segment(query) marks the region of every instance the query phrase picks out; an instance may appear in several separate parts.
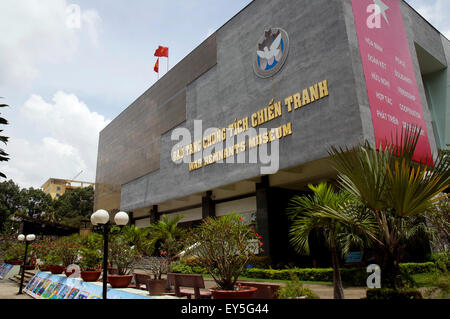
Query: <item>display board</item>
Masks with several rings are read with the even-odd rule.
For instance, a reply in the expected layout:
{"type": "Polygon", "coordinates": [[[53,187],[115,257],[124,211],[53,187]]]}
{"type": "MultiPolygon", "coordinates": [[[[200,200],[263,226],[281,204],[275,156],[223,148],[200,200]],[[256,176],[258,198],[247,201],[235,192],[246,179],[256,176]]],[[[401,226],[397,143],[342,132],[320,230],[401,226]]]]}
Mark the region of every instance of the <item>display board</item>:
{"type": "MultiPolygon", "coordinates": [[[[36,299],[102,299],[102,285],[97,285],[74,278],[69,278],[64,276],[52,275],[51,273],[43,272],[38,272],[29,282],[23,290],[27,294],[36,299]]],[[[150,299],[152,298],[116,289],[108,288],[107,295],[107,299],[150,299]]]]}
{"type": "Polygon", "coordinates": [[[376,146],[384,145],[386,138],[389,142],[392,136],[396,136],[404,127],[419,126],[422,130],[413,160],[419,161],[428,158],[431,163],[431,150],[418,87],[401,11],[399,0],[352,0],[352,4],[356,29],[365,77],[374,130],[376,146]]]}
{"type": "Polygon", "coordinates": [[[14,276],[19,273],[20,267],[21,266],[4,263],[0,266],[0,280],[7,279],[14,276]]]}

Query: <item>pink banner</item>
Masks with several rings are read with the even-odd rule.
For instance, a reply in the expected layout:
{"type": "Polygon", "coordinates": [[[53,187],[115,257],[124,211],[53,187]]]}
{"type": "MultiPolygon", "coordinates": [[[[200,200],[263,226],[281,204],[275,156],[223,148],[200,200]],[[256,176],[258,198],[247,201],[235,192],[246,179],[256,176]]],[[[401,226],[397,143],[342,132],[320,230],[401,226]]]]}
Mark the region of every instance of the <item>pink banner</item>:
{"type": "Polygon", "coordinates": [[[386,138],[390,141],[391,135],[395,137],[396,132],[400,133],[403,127],[413,125],[421,127],[422,131],[414,157],[417,162],[426,158],[431,159],[431,151],[418,88],[411,56],[405,31],[399,0],[352,0],[353,11],[360,50],[372,116],[376,145],[384,144],[386,138]]]}

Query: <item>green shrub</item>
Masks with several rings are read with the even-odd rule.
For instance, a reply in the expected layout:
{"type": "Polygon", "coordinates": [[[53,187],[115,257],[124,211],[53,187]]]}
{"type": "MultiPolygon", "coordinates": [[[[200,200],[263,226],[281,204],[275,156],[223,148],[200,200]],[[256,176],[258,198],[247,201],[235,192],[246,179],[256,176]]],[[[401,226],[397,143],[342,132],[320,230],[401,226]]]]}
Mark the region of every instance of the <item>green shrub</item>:
{"type": "Polygon", "coordinates": [[[424,263],[401,263],[399,264],[400,270],[402,273],[410,275],[421,273],[423,273],[432,272],[436,270],[436,265],[432,262],[428,262],[424,263]]]}
{"type": "Polygon", "coordinates": [[[431,255],[431,257],[432,261],[436,264],[436,268],[440,271],[446,273],[450,267],[450,253],[447,251],[445,251],[441,253],[435,253],[431,255]]]}
{"type": "Polygon", "coordinates": [[[192,267],[185,263],[185,262],[180,261],[176,261],[172,263],[171,267],[171,271],[174,273],[190,274],[193,273],[192,267]]]}
{"type": "Polygon", "coordinates": [[[421,294],[419,290],[413,289],[400,289],[398,290],[386,288],[382,288],[380,289],[368,289],[366,295],[367,299],[374,300],[387,300],[385,299],[394,300],[404,300],[419,299],[423,299],[421,294]]]}
{"type": "MultiPolygon", "coordinates": [[[[301,280],[299,281],[318,281],[333,282],[333,268],[296,268],[279,270],[271,269],[249,268],[244,271],[242,275],[250,278],[269,279],[290,280],[290,271],[301,280]]],[[[350,286],[366,286],[366,281],[369,274],[364,266],[360,268],[340,268],[341,278],[344,284],[350,286]]],[[[434,264],[430,262],[428,263],[410,263],[400,264],[401,272],[407,283],[413,282],[407,279],[412,275],[418,273],[432,272],[436,268],[434,264]]]]}
{"type": "Polygon", "coordinates": [[[278,291],[278,299],[297,299],[295,298],[306,296],[307,299],[319,299],[319,297],[313,292],[309,289],[304,287],[300,281],[297,276],[295,276],[292,271],[290,274],[291,280],[285,286],[280,288],[278,291]]]}
{"type": "Polygon", "coordinates": [[[2,258],[6,261],[15,261],[19,260],[22,261],[24,257],[25,249],[25,245],[21,243],[15,243],[8,245],[6,250],[2,258]]]}

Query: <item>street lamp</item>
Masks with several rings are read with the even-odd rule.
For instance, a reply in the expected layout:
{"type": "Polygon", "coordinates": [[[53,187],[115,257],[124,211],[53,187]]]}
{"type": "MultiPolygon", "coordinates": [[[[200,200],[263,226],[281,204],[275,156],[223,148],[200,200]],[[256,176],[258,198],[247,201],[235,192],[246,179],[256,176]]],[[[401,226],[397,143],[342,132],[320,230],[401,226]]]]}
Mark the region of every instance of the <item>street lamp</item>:
{"type": "Polygon", "coordinates": [[[30,234],[26,235],[26,236],[22,234],[18,235],[18,240],[21,241],[25,241],[25,249],[23,261],[22,266],[21,280],[20,283],[19,292],[16,294],[22,294],[22,290],[24,278],[25,267],[27,255],[28,246],[29,242],[34,241],[36,237],[34,234],[30,234]]]}
{"type": "MultiPolygon", "coordinates": [[[[107,300],[107,278],[108,256],[108,235],[111,226],[109,213],[105,210],[101,209],[95,212],[95,213],[91,215],[91,223],[95,226],[99,226],[103,227],[104,252],[103,261],[103,299],[107,300]]],[[[123,226],[127,224],[129,220],[128,213],[120,211],[116,214],[114,218],[115,223],[119,226],[123,226]]]]}

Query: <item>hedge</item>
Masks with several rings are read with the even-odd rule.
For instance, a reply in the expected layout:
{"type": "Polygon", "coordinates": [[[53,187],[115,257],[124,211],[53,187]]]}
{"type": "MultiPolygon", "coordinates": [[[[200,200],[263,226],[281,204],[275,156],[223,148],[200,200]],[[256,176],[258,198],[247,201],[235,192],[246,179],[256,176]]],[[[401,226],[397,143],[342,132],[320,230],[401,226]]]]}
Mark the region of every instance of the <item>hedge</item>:
{"type": "MultiPolygon", "coordinates": [[[[298,277],[300,281],[320,281],[333,282],[333,268],[294,268],[278,270],[279,269],[247,268],[242,272],[241,276],[251,278],[266,279],[289,280],[291,279],[290,273],[292,273],[298,277]]],[[[352,286],[366,286],[366,281],[369,274],[364,267],[362,268],[340,268],[341,277],[344,284],[352,286]]],[[[432,272],[436,269],[435,263],[430,262],[424,263],[401,263],[400,268],[401,272],[409,276],[414,274],[432,272]]],[[[172,265],[172,272],[189,273],[201,273],[205,275],[206,271],[200,267],[191,266],[186,263],[180,262],[174,262],[172,265]]]]}
{"type": "Polygon", "coordinates": [[[419,290],[413,289],[400,289],[398,290],[386,288],[380,289],[368,289],[366,293],[367,299],[374,300],[383,300],[387,299],[392,300],[404,300],[419,299],[423,299],[422,295],[419,290]]]}
{"type": "MultiPolygon", "coordinates": [[[[279,270],[271,269],[264,269],[252,268],[250,269],[246,269],[241,275],[250,278],[269,279],[290,280],[290,272],[294,273],[301,281],[326,281],[330,282],[333,281],[333,268],[296,268],[279,270]]],[[[366,281],[369,274],[367,273],[366,268],[340,268],[341,277],[343,282],[348,285],[357,286],[366,286],[366,281]]],[[[425,263],[406,263],[400,264],[400,271],[408,275],[430,272],[434,271],[436,268],[435,264],[431,262],[425,263]]]]}

